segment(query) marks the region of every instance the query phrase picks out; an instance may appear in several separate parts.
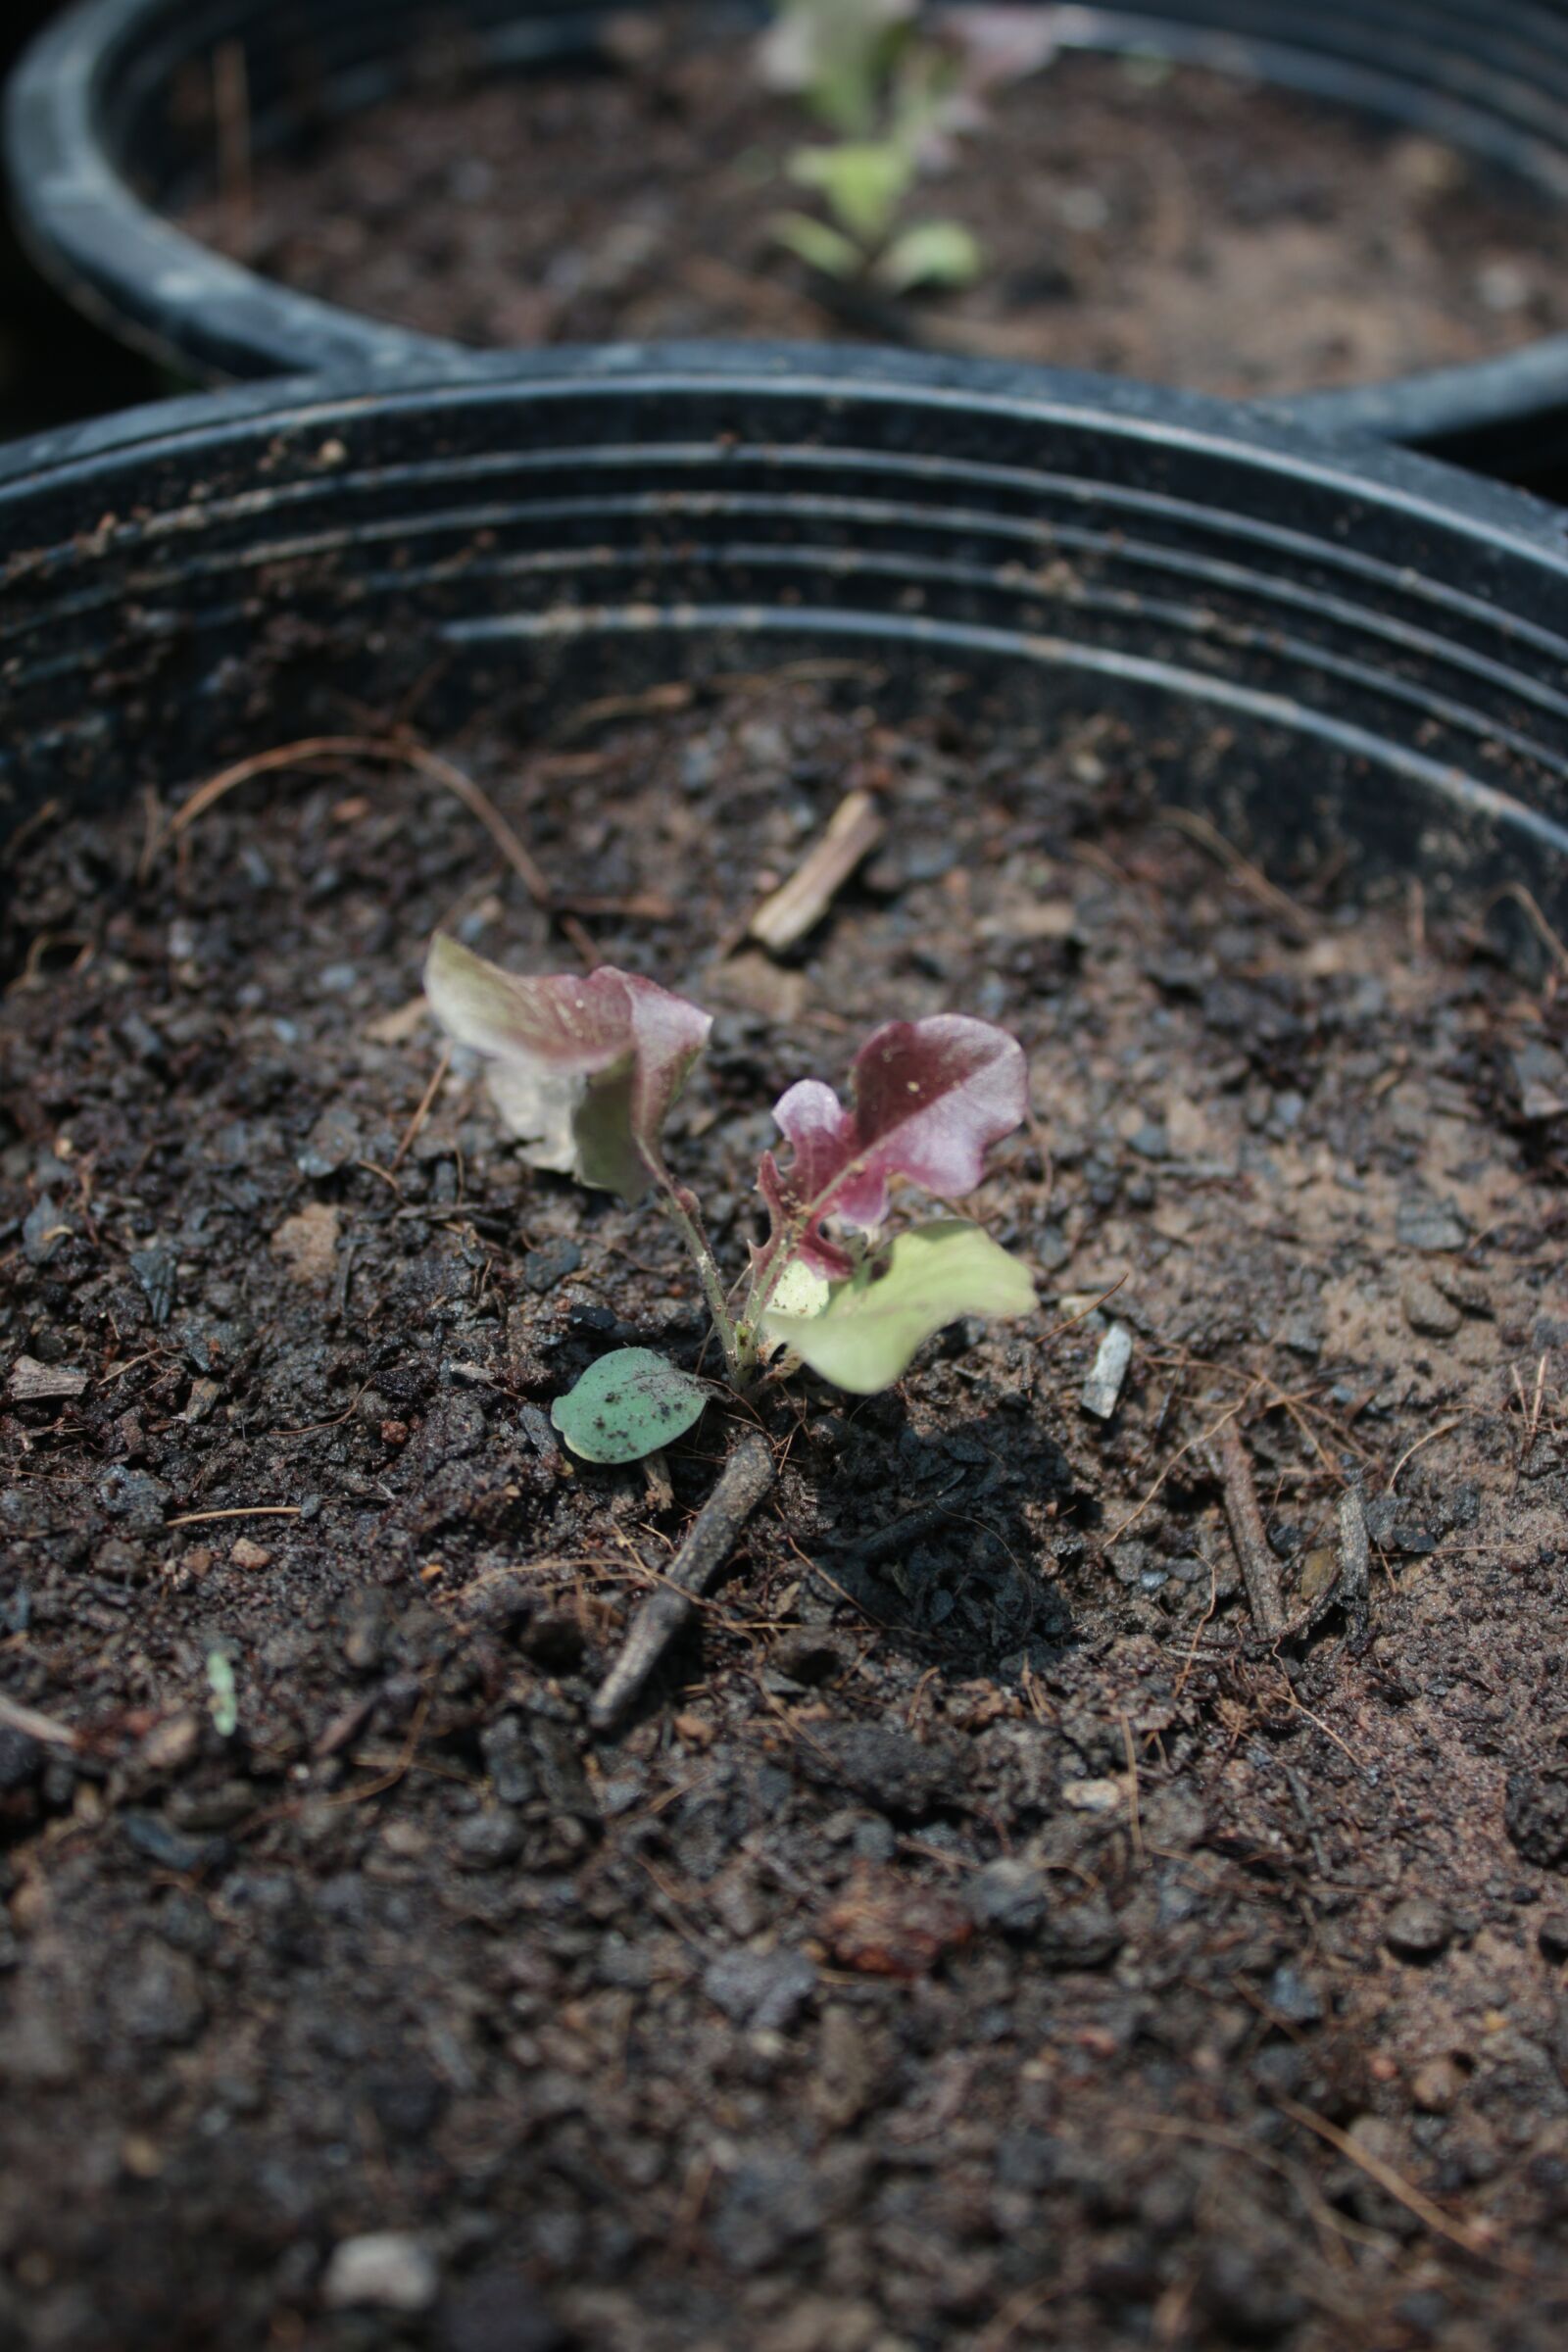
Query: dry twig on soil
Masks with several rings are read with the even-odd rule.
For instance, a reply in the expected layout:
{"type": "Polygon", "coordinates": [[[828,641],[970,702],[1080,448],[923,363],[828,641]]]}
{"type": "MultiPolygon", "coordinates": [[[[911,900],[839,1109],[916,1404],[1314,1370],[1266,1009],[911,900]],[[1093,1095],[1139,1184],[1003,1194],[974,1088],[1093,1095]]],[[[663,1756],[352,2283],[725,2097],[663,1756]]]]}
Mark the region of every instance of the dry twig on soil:
{"type": "Polygon", "coordinates": [[[1358,1644],[1365,1639],[1369,1617],[1370,1541],[1361,1494],[1354,1485],[1346,1488],[1339,1504],[1340,1568],[1335,1591],[1351,1628],[1353,1642],[1358,1644]]]}
{"type": "Polygon", "coordinates": [[[229,791],[258,775],[328,761],[367,760],[413,767],[453,794],[484,827],[534,902],[547,912],[554,908],[554,894],[548,879],[512,827],[474,781],[448,760],[410,740],[383,741],[368,736],[323,736],[308,738],[245,758],[211,777],[185,800],[170,821],[167,838],[175,839],[229,791]]]}
{"type": "Polygon", "coordinates": [[[1279,1563],[1267,1541],[1248,1454],[1234,1420],[1219,1432],[1209,1450],[1223,1490],[1227,1518],[1257,1634],[1272,1642],[1287,1629],[1279,1563]]]}
{"type": "Polygon", "coordinates": [[[760,1432],[746,1434],[733,1450],[710,1497],[698,1513],[665,1578],[638,1610],[619,1654],[591,1704],[590,1719],[596,1731],[611,1731],[623,1719],[694,1613],[694,1599],[707,1592],[721,1572],[744,1526],[772,1484],[775,1475],[771,1450],[760,1432]]]}

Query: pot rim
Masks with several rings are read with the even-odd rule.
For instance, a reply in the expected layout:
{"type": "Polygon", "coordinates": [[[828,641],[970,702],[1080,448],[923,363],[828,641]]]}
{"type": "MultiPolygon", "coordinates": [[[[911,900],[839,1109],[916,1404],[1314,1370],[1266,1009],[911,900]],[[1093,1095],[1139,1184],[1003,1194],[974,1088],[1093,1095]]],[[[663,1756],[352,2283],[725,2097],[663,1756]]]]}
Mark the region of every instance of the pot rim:
{"type": "Polygon", "coordinates": [[[411,355],[393,382],[353,368],[296,372],[144,403],[0,444],[0,493],[140,446],[177,445],[273,415],[298,422],[408,406],[452,407],[557,395],[567,385],[589,398],[600,392],[678,395],[725,381],[830,400],[843,393],[1047,424],[1068,422],[1261,466],[1352,497],[1360,493],[1431,522],[1477,531],[1568,578],[1568,512],[1534,494],[1377,438],[1343,438],[1268,406],[1088,371],[826,343],[693,340],[573,345],[466,354],[459,369],[439,344],[411,355]]]}

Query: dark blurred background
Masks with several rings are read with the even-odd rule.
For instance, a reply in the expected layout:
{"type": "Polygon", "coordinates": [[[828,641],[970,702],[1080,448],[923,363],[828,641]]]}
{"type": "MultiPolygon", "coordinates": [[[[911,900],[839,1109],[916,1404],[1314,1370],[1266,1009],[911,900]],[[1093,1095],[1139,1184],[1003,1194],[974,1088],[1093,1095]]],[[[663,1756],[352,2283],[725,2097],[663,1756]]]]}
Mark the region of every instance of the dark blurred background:
{"type": "MultiPolygon", "coordinates": [[[[128,354],[85,322],[47,288],[22,253],[7,218],[0,229],[0,440],[155,396],[165,389],[152,366],[128,354]]],[[[8,74],[16,58],[35,30],[62,8],[65,0],[0,0],[0,73],[8,74]]]]}

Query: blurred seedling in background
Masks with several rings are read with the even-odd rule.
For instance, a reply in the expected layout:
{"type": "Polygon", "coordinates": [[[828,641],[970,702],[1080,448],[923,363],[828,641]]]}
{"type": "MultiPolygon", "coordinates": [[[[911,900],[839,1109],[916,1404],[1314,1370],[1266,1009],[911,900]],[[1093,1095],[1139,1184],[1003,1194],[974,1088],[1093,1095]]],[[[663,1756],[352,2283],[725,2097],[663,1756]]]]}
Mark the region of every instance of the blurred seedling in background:
{"type": "MultiPolygon", "coordinates": [[[[899,1179],[947,1203],[971,1194],[983,1179],[987,1150],[1027,1116],[1027,1069],[1020,1045],[1002,1028],[957,1014],[887,1023],[872,1032],[855,1057],[851,1104],[815,1078],[791,1085],[772,1111],[790,1156],[763,1152],[756,1179],[768,1223],[740,1284],[727,1284],[707,1235],[698,1199],[666,1167],[662,1138],[671,1110],[710,1037],[711,1016],[648,979],[604,965],[585,975],[516,976],[438,935],[424,974],[429,1003],[451,1039],[482,1055],[493,1101],[527,1160],[636,1204],[651,1195],[682,1238],[701,1285],[730,1388],[741,1394],[803,1363],[843,1390],[865,1395],[893,1385],[926,1338],[960,1318],[1026,1315],[1038,1304],[1028,1271],[974,1223],[949,1215],[884,1233],[899,1179]]],[[[607,1353],[555,1405],[552,1417],[569,1448],[585,1460],[624,1463],[653,1452],[694,1426],[713,1388],[646,1348],[607,1353]]]]}
{"type": "Polygon", "coordinates": [[[922,176],[953,165],[961,137],[984,126],[987,100],[996,90],[1042,69],[1055,52],[1051,11],[1020,6],[922,9],[918,0],[781,0],[760,51],[761,74],[770,87],[794,95],[834,139],[801,146],[786,160],[789,176],[819,199],[821,212],[785,211],[772,222],[775,239],[824,278],[896,296],[969,284],[984,270],[984,254],[972,231],[956,220],[906,220],[907,206],[922,176]]]}

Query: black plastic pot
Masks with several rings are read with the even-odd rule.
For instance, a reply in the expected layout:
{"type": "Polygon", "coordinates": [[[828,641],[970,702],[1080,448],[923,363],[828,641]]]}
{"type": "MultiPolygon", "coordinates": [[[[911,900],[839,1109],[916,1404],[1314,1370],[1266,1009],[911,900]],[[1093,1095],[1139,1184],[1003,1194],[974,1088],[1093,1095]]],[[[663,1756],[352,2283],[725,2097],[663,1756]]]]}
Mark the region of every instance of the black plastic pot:
{"type": "MultiPolygon", "coordinates": [[[[243,43],[256,144],[273,146],[312,122],[366,105],[408,83],[418,35],[458,26],[487,63],[511,69],[591,45],[597,21],[624,9],[610,0],[82,0],[37,42],[10,89],[7,138],[18,218],[37,259],[83,306],[191,380],[352,365],[388,381],[425,365],[436,346],[424,337],[347,313],[256,277],[178,233],[154,208],[211,169],[213,62],[225,43],[243,43]]],[[[1138,47],[1264,76],[1413,125],[1530,178],[1568,205],[1568,20],[1556,0],[1139,0],[1128,8],[1069,7],[1058,10],[1063,40],[1091,47],[1138,47]]],[[[1557,336],[1505,358],[1276,405],[1318,427],[1368,432],[1438,451],[1517,479],[1543,479],[1568,459],[1568,337],[1557,336]]]]}
{"type": "Polygon", "coordinates": [[[348,705],[393,708],[421,680],[420,723],[436,736],[482,705],[517,710],[535,733],[583,696],[816,655],[859,654],[879,665],[886,708],[964,699],[1050,738],[1074,715],[1113,710],[1140,726],[1161,793],[1202,802],[1228,833],[1288,880],[1333,857],[1366,888],[1419,876],[1430,898],[1532,935],[1517,884],[1559,930],[1568,928],[1568,562],[1560,520],[1531,500],[1391,450],[1355,455],[1203,399],[1088,378],[825,351],[665,347],[477,362],[472,376],[375,396],[310,385],[252,387],[43,436],[0,454],[0,840],[46,804],[122,804],[147,781],[173,795],[228,759],[340,723],[348,705]]]}
{"type": "MultiPolygon", "coordinates": [[[[159,386],[155,370],[139,356],[89,323],[31,267],[6,220],[0,220],[0,318],[3,322],[3,349],[0,353],[0,440],[156,396],[159,386]]],[[[49,18],[58,13],[54,0],[9,0],[0,15],[0,76],[8,75],[23,50],[49,18]]]]}

